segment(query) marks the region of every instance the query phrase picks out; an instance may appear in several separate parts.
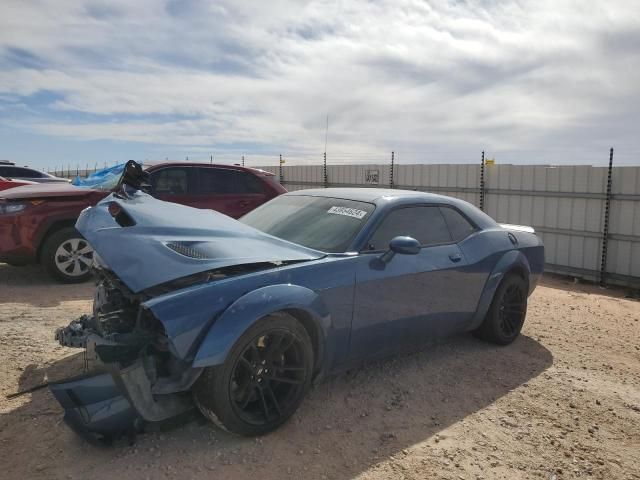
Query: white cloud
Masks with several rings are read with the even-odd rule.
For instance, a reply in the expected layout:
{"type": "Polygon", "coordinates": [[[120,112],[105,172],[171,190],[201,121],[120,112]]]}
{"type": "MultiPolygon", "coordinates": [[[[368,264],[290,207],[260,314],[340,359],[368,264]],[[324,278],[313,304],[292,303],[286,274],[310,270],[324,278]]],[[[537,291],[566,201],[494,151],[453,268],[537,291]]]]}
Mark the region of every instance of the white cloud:
{"type": "Polygon", "coordinates": [[[396,149],[404,159],[423,159],[430,152],[456,159],[484,148],[507,155],[520,151],[564,151],[574,147],[577,155],[609,143],[635,150],[635,136],[625,125],[638,121],[640,70],[640,3],[617,0],[604,3],[562,1],[480,2],[392,0],[373,2],[308,2],[290,1],[256,2],[155,1],[81,2],[5,0],[0,8],[0,75],[0,97],[12,100],[45,91],[59,95],[51,104],[14,121],[18,127],[51,135],[82,139],[105,139],[191,147],[196,150],[222,145],[253,144],[304,155],[323,150],[325,115],[330,114],[330,151],[345,152],[344,159],[396,149]]]}

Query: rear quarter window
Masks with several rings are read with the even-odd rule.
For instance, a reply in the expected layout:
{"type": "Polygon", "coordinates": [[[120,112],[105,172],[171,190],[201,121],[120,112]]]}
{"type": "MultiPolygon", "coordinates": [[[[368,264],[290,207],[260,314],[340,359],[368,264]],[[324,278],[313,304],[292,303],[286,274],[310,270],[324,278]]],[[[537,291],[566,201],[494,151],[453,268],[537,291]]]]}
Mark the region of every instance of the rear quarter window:
{"type": "Polygon", "coordinates": [[[445,220],[451,234],[453,241],[457,243],[464,239],[476,231],[478,229],[472,224],[459,212],[455,209],[450,207],[440,207],[441,212],[445,220]]]}

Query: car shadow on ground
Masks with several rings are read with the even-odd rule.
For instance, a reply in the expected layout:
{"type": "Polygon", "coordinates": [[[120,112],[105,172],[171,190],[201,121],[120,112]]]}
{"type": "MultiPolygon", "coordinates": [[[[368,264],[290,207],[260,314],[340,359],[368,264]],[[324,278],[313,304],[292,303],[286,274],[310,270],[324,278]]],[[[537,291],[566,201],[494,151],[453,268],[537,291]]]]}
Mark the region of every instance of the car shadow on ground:
{"type": "MultiPolygon", "coordinates": [[[[34,452],[27,465],[9,465],[9,473],[17,477],[26,474],[45,477],[86,478],[112,478],[118,474],[154,477],[156,473],[173,477],[197,478],[215,474],[216,478],[246,478],[259,472],[263,478],[350,478],[420,442],[438,442],[437,448],[455,447],[456,438],[441,437],[441,430],[490,406],[499,398],[507,394],[526,395],[527,383],[550,367],[553,361],[550,351],[531,337],[521,336],[510,346],[498,347],[481,342],[468,335],[459,335],[422,351],[367,365],[328,379],[314,387],[292,419],[277,431],[258,439],[237,437],[222,431],[202,420],[191,422],[168,431],[140,435],[133,446],[122,443],[110,448],[98,448],[88,444],[74,434],[61,422],[62,410],[47,390],[36,391],[19,405],[0,416],[0,441],[17,443],[34,452]]],[[[35,366],[25,369],[20,379],[19,389],[28,388],[46,379],[57,380],[81,372],[83,361],[80,354],[65,358],[45,368],[35,366]]]]}
{"type": "Polygon", "coordinates": [[[16,267],[0,262],[0,303],[24,303],[40,307],[47,307],[59,305],[62,301],[79,300],[88,300],[93,298],[94,283],[90,280],[82,283],[74,284],[62,284],[55,280],[39,265],[33,265],[16,267]],[[34,295],[33,287],[38,287],[38,295],[34,295]]]}

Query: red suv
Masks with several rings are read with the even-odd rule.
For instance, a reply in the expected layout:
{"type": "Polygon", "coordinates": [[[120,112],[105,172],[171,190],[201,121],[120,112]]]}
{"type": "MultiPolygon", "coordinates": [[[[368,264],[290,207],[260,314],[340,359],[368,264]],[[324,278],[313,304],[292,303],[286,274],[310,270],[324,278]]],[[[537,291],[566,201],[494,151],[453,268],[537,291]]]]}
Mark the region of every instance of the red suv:
{"type": "MultiPolygon", "coordinates": [[[[109,184],[96,185],[90,188],[78,187],[68,184],[39,184],[13,188],[0,193],[0,261],[13,265],[40,263],[56,278],[67,283],[81,282],[89,278],[93,255],[93,250],[77,231],[74,226],[79,214],[83,209],[94,205],[109,194],[115,185],[112,178],[109,184]]],[[[270,199],[286,192],[271,173],[256,169],[237,166],[179,162],[161,162],[143,165],[148,174],[151,185],[150,194],[159,199],[199,208],[216,210],[237,219],[270,199]]]]}

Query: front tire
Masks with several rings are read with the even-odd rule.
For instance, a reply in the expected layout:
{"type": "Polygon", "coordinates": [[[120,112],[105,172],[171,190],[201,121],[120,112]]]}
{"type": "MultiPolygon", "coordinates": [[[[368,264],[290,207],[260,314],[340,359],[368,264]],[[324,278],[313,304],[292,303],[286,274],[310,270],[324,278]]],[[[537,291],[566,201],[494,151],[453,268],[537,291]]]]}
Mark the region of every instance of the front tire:
{"type": "Polygon", "coordinates": [[[59,230],[48,237],[43,246],[41,259],[44,266],[48,273],[58,280],[64,283],[79,283],[88,280],[91,276],[91,266],[93,262],[93,249],[89,244],[75,228],[71,227],[67,227],[59,230]]]}
{"type": "Polygon", "coordinates": [[[507,345],[513,342],[520,333],[526,316],[528,290],[527,283],[520,276],[514,274],[506,276],[497,289],[484,321],[474,333],[477,337],[489,342],[501,345],[507,345]]]}
{"type": "Polygon", "coordinates": [[[193,391],[195,402],[203,415],[217,425],[233,433],[246,436],[262,435],[274,430],[288,420],[300,405],[310,385],[314,362],[313,348],[307,331],[296,319],[286,313],[277,313],[264,318],[244,333],[232,348],[224,364],[220,366],[206,368],[195,385],[193,391]]]}

